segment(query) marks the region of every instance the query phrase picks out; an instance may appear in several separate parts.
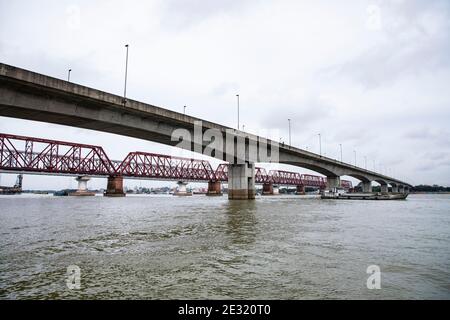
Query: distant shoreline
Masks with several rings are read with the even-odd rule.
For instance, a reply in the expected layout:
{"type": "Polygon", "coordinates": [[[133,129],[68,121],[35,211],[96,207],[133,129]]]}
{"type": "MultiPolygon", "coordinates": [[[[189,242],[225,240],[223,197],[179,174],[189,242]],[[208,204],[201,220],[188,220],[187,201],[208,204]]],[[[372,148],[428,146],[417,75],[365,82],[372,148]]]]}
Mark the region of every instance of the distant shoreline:
{"type": "Polygon", "coordinates": [[[422,191],[418,191],[416,192],[410,192],[410,194],[450,194],[450,192],[428,192],[422,191]]]}

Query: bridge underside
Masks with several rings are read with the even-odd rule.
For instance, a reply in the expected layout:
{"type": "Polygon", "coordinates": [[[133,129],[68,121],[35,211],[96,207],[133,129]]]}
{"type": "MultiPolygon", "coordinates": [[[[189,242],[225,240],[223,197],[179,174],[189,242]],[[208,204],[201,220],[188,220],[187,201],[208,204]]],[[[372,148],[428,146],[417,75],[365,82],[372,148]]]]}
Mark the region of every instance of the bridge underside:
{"type": "MultiPolygon", "coordinates": [[[[236,150],[235,139],[244,139],[246,150],[243,161],[246,165],[227,159],[226,153],[217,155],[218,159],[232,163],[236,167],[230,166],[231,178],[231,198],[254,199],[254,183],[249,173],[254,169],[254,162],[264,162],[259,158],[255,161],[250,160],[249,145],[263,138],[217,124],[188,116],[155,106],[132,100],[126,100],[122,97],[10,66],[0,63],[0,116],[10,117],[65,125],[117,134],[151,141],[172,146],[178,145],[179,141],[172,141],[172,135],[176,129],[183,129],[193,136],[197,121],[202,121],[202,133],[209,129],[215,129],[222,133],[223,140],[232,145],[225,145],[223,150],[236,150]],[[226,138],[231,130],[235,138],[230,143],[226,138]]],[[[290,146],[279,147],[279,162],[310,169],[326,176],[328,188],[340,187],[340,177],[345,175],[359,178],[364,184],[376,180],[383,186],[395,184],[397,189],[408,184],[401,181],[290,146]]],[[[210,142],[202,139],[194,142],[188,148],[197,152],[203,152],[210,142]]]]}

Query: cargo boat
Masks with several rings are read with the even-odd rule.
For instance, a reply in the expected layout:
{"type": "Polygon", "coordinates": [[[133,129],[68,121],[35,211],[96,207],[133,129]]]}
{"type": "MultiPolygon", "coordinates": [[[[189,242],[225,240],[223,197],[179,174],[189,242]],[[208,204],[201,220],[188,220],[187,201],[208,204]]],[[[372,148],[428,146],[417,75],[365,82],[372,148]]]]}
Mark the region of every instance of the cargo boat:
{"type": "Polygon", "coordinates": [[[326,199],[347,200],[402,200],[407,199],[408,193],[348,193],[344,190],[339,188],[334,188],[333,190],[325,191],[321,194],[321,199],[326,199]]]}

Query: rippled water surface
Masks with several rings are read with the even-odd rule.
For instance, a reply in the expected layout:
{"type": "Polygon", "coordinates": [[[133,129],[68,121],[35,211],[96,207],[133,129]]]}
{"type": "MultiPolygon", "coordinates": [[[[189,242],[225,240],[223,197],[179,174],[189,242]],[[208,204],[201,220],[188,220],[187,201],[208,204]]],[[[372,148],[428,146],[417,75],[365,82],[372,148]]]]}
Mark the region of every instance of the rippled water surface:
{"type": "Polygon", "coordinates": [[[371,299],[450,298],[450,195],[410,195],[406,201],[338,201],[289,196],[259,198],[255,201],[231,202],[226,198],[154,196],[130,196],[121,200],[100,197],[74,198],[23,195],[0,197],[0,299],[76,299],[80,298],[111,299],[202,299],[237,298],[260,299],[330,299],[367,298],[371,299]],[[70,264],[81,268],[81,290],[69,290],[66,285],[66,270],[70,264]],[[369,265],[378,265],[381,270],[381,290],[367,290],[367,270],[369,265]]]}

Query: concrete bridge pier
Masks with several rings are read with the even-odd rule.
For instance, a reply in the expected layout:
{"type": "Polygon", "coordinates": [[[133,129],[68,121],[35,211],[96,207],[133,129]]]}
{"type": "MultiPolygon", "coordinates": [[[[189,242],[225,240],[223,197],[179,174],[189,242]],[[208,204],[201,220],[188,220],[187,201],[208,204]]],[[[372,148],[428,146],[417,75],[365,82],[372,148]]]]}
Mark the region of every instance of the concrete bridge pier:
{"type": "Polygon", "coordinates": [[[256,192],[255,185],[255,163],[246,163],[244,164],[230,164],[228,168],[228,198],[231,200],[251,200],[255,199],[256,192]]]}
{"type": "Polygon", "coordinates": [[[108,179],[106,193],[105,191],[104,196],[109,197],[125,197],[125,194],[123,188],[123,177],[121,176],[109,176],[108,179]]]}
{"type": "Polygon", "coordinates": [[[76,192],[69,193],[69,196],[95,196],[95,193],[91,192],[89,192],[87,186],[87,182],[92,179],[91,178],[86,176],[80,176],[75,179],[78,183],[78,188],[76,192]]]}
{"type": "Polygon", "coordinates": [[[392,193],[398,193],[398,186],[397,185],[393,185],[392,188],[392,193]]]}
{"type": "Polygon", "coordinates": [[[381,193],[387,194],[389,192],[388,185],[386,184],[384,185],[379,186],[381,187],[381,193]]]}
{"type": "Polygon", "coordinates": [[[409,191],[409,186],[405,186],[404,189],[404,193],[409,193],[410,189],[409,191]]]}
{"type": "Polygon", "coordinates": [[[404,193],[404,186],[403,185],[399,185],[398,188],[398,192],[400,193],[404,193]]]}
{"type": "Polygon", "coordinates": [[[338,176],[333,176],[331,177],[327,177],[327,182],[326,189],[328,190],[332,190],[334,188],[340,188],[341,186],[340,177],[338,176]]]}
{"type": "Polygon", "coordinates": [[[178,187],[176,192],[173,194],[176,196],[192,196],[192,193],[187,191],[187,185],[188,183],[182,181],[178,181],[180,182],[177,182],[178,187]]]}
{"type": "Polygon", "coordinates": [[[222,190],[222,186],[220,181],[209,181],[208,184],[208,190],[206,195],[209,196],[221,196],[223,195],[222,190]]]}
{"type": "Polygon", "coordinates": [[[371,193],[372,191],[372,187],[371,182],[362,182],[362,189],[363,193],[371,193]]]}
{"type": "Polygon", "coordinates": [[[273,183],[265,183],[264,182],[263,187],[262,195],[273,195],[273,183]]]}
{"type": "Polygon", "coordinates": [[[279,186],[277,185],[273,185],[273,195],[279,195],[279,186]]]}
{"type": "Polygon", "coordinates": [[[305,194],[305,190],[304,186],[297,186],[296,189],[296,194],[299,195],[303,195],[305,194]]]}

